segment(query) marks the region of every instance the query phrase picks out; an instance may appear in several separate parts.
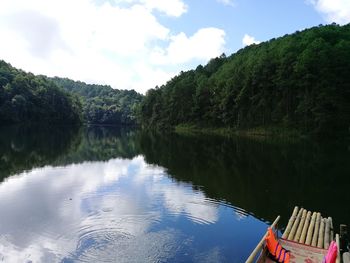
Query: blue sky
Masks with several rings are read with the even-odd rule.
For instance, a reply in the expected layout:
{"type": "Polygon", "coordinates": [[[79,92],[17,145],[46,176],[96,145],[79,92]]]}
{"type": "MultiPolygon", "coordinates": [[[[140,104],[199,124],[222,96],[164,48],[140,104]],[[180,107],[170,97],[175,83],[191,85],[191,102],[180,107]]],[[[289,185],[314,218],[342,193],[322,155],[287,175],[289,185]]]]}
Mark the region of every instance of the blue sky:
{"type": "Polygon", "coordinates": [[[315,10],[314,6],[302,0],[252,0],[232,1],[232,5],[226,5],[218,1],[208,0],[193,0],[188,2],[188,12],[184,14],[181,18],[177,20],[167,17],[160,17],[160,20],[167,26],[171,28],[176,32],[184,31],[188,35],[194,34],[198,28],[214,26],[225,30],[226,34],[226,49],[229,54],[243,47],[242,43],[242,39],[245,34],[250,35],[261,41],[269,40],[274,37],[282,36],[287,33],[292,33],[298,30],[310,27],[322,23],[326,23],[321,14],[315,10]]]}
{"type": "Polygon", "coordinates": [[[206,64],[210,58],[218,56],[224,52],[228,55],[247,45],[264,41],[313,26],[335,22],[341,24],[350,23],[350,0],[344,0],[73,0],[0,0],[0,57],[16,67],[38,74],[66,77],[91,83],[108,84],[114,88],[135,90],[144,93],[149,89],[162,84],[181,71],[194,68],[199,64],[206,64]]]}

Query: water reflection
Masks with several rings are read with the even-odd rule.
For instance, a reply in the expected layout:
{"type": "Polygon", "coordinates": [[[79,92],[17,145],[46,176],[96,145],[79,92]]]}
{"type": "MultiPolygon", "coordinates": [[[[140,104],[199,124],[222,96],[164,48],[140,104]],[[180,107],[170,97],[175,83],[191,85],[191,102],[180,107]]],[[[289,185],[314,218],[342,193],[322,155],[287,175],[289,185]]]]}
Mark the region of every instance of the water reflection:
{"type": "Polygon", "coordinates": [[[0,127],[0,182],[7,176],[38,167],[42,167],[46,165],[52,165],[56,166],[87,161],[105,161],[114,157],[131,158],[138,154],[137,143],[134,132],[127,128],[122,129],[110,127],[95,126],[87,127],[63,126],[22,125],[21,125],[0,127]]]}
{"type": "Polygon", "coordinates": [[[349,141],[331,142],[301,141],[260,141],[244,138],[225,139],[216,137],[200,136],[155,135],[151,136],[144,134],[140,139],[141,151],[146,158],[146,162],[156,164],[167,168],[172,177],[179,181],[187,182],[204,191],[208,197],[225,201],[238,207],[243,208],[256,216],[265,220],[273,221],[279,213],[282,217],[282,226],[286,224],[292,210],[296,204],[334,217],[336,223],[350,222],[350,207],[343,204],[350,203],[350,197],[347,193],[350,182],[350,153],[348,149],[349,141]]]}
{"type": "MultiPolygon", "coordinates": [[[[227,213],[228,208],[215,201],[209,199],[200,191],[193,191],[190,185],[171,181],[163,168],[146,164],[142,156],[131,159],[112,159],[106,162],[88,162],[60,167],[49,166],[37,169],[8,178],[0,185],[0,205],[2,213],[0,220],[0,231],[1,235],[0,258],[6,262],[59,262],[157,262],[185,260],[194,262],[207,257],[214,257],[217,262],[229,260],[229,256],[241,257],[230,252],[228,244],[214,247],[207,240],[205,245],[198,245],[199,239],[204,237],[209,238],[210,231],[219,231],[223,224],[234,228],[235,214],[227,213]],[[233,220],[228,224],[222,221],[233,220]],[[212,249],[207,251],[206,246],[212,249]]],[[[231,234],[226,237],[230,241],[230,246],[240,241],[231,234]]],[[[260,230],[264,227],[263,223],[258,223],[260,230]]]]}
{"type": "Polygon", "coordinates": [[[261,141],[239,138],[229,139],[199,136],[191,137],[172,135],[151,134],[133,130],[101,127],[51,127],[15,126],[0,129],[0,261],[11,262],[148,262],[243,262],[266,228],[264,220],[273,221],[277,214],[281,214],[283,227],[295,203],[333,216],[336,223],[350,221],[350,207],[342,205],[350,202],[347,189],[350,184],[350,153],[347,142],[334,143],[261,141]]]}
{"type": "Polygon", "coordinates": [[[41,167],[47,164],[50,164],[59,158],[59,156],[63,156],[75,148],[80,144],[79,127],[65,126],[54,126],[22,125],[15,125],[13,126],[0,127],[0,182],[7,176],[37,167],[41,167]]]}

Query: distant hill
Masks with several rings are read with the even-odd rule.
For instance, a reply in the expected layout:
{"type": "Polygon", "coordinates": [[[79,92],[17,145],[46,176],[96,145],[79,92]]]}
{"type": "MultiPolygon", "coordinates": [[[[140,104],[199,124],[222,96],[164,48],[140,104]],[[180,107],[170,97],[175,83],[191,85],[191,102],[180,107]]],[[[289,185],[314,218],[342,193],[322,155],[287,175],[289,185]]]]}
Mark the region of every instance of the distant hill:
{"type": "Polygon", "coordinates": [[[81,106],[77,97],[72,95],[60,88],[53,82],[42,76],[36,76],[13,67],[4,61],[0,59],[0,124],[27,122],[62,123],[81,123],[81,106]]]}
{"type": "Polygon", "coordinates": [[[119,125],[131,125],[136,124],[136,110],[142,99],[142,95],[133,90],[121,90],[113,89],[109,86],[97,85],[92,85],[81,82],[59,77],[51,78],[44,76],[38,76],[15,68],[1,59],[0,62],[0,124],[6,124],[26,122],[61,123],[68,124],[86,122],[84,123],[119,125]]]}
{"type": "Polygon", "coordinates": [[[97,124],[136,124],[136,109],[142,99],[142,95],[133,90],[122,90],[114,89],[109,86],[101,85],[93,85],[78,81],[75,81],[65,78],[54,77],[49,79],[65,90],[80,97],[82,106],[82,114],[85,122],[97,124]]]}
{"type": "Polygon", "coordinates": [[[332,135],[336,133],[349,134],[350,116],[350,25],[341,26],[334,24],[315,27],[288,35],[259,44],[249,46],[228,57],[224,55],[211,60],[208,64],[186,72],[182,72],[164,85],[148,91],[141,104],[140,111],[140,121],[144,127],[168,128],[183,124],[189,124],[201,127],[222,127],[240,130],[262,127],[281,127],[286,130],[290,129],[296,130],[303,134],[315,134],[332,135]]]}

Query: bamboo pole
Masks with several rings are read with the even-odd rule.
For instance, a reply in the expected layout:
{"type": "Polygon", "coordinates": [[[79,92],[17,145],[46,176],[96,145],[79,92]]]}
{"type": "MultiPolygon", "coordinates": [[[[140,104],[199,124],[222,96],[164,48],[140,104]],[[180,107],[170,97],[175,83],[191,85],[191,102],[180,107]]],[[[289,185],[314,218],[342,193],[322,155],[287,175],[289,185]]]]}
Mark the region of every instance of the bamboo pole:
{"type": "Polygon", "coordinates": [[[307,214],[303,228],[301,236],[299,240],[299,243],[305,243],[305,241],[306,237],[309,224],[310,223],[311,213],[312,212],[308,211],[307,214]]]}
{"type": "Polygon", "coordinates": [[[344,254],[343,252],[343,257],[342,260],[343,258],[343,263],[350,263],[350,253],[349,252],[345,252],[344,254]]]}
{"type": "Polygon", "coordinates": [[[323,248],[324,242],[324,231],[325,227],[324,220],[325,219],[321,218],[321,222],[320,227],[318,238],[317,247],[322,248],[323,248]]]}
{"type": "Polygon", "coordinates": [[[289,234],[287,239],[290,240],[294,240],[295,232],[296,234],[297,228],[298,228],[302,213],[304,209],[302,207],[299,211],[297,216],[294,222],[291,230],[289,234]]]}
{"type": "Polygon", "coordinates": [[[313,232],[315,224],[316,218],[316,212],[313,212],[312,216],[308,230],[305,243],[306,245],[310,245],[311,244],[313,232]]]}
{"type": "MultiPolygon", "coordinates": [[[[263,247],[265,240],[265,239],[267,235],[267,231],[260,241],[251,254],[248,258],[245,263],[252,263],[257,255],[257,254],[263,247]]],[[[277,217],[273,223],[272,223],[270,227],[273,228],[276,226],[280,218],[280,216],[277,216],[277,217]]]]}
{"type": "Polygon", "coordinates": [[[336,238],[337,250],[337,254],[336,263],[340,263],[340,255],[341,257],[340,252],[340,245],[339,234],[336,234],[336,238]]]}
{"type": "Polygon", "coordinates": [[[326,219],[325,217],[325,225],[324,240],[324,248],[327,249],[329,248],[330,240],[330,222],[327,217],[326,219]]]}
{"type": "Polygon", "coordinates": [[[319,231],[321,218],[321,213],[317,213],[316,222],[315,229],[314,231],[311,245],[313,246],[317,246],[317,243],[319,231]]]}
{"type": "Polygon", "coordinates": [[[296,233],[294,239],[295,242],[299,242],[300,237],[302,232],[303,227],[306,219],[307,211],[308,210],[304,209],[303,210],[300,222],[296,233]]]}
{"type": "Polygon", "coordinates": [[[292,215],[289,220],[286,228],[282,236],[282,238],[286,239],[288,236],[290,232],[293,225],[293,224],[298,212],[298,206],[295,206],[294,210],[293,211],[292,215]]]}
{"type": "Polygon", "coordinates": [[[330,221],[330,228],[331,226],[330,231],[330,241],[333,241],[334,239],[334,233],[333,226],[332,217],[328,217],[328,218],[330,221]]]}
{"type": "Polygon", "coordinates": [[[347,225],[344,224],[340,224],[339,235],[341,245],[340,249],[342,253],[345,250],[347,250],[346,246],[348,245],[348,234],[347,225]]]}

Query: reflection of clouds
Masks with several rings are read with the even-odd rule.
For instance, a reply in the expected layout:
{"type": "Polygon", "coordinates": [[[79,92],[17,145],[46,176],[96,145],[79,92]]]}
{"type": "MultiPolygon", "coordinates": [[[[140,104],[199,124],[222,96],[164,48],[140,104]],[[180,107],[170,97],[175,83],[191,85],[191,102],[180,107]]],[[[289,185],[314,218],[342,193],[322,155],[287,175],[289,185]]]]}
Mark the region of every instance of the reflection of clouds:
{"type": "Polygon", "coordinates": [[[126,237],[116,236],[111,233],[108,237],[116,242],[105,242],[97,246],[91,246],[81,250],[74,258],[76,261],[89,262],[116,262],[120,263],[125,262],[163,262],[174,256],[178,245],[174,240],[178,239],[179,234],[178,231],[172,229],[169,229],[157,232],[151,232],[146,234],[142,234],[136,237],[126,237]]]}
{"type": "Polygon", "coordinates": [[[4,237],[0,237],[0,261],[9,262],[27,262],[28,258],[34,262],[41,262],[42,258],[43,258],[42,251],[41,249],[33,248],[33,246],[20,249],[14,246],[11,242],[7,241],[4,237]]]}
{"type": "Polygon", "coordinates": [[[108,189],[104,192],[103,188],[115,184],[119,179],[128,175],[128,166],[134,162],[119,159],[106,162],[88,163],[55,168],[49,167],[34,170],[8,179],[0,185],[0,206],[2,215],[0,219],[0,235],[9,237],[2,242],[0,248],[0,255],[5,258],[5,262],[26,262],[20,258],[26,258],[38,262],[56,262],[51,260],[47,261],[48,257],[54,256],[58,258],[75,251],[78,241],[85,231],[93,232],[106,228],[112,231],[119,231],[125,235],[134,235],[141,232],[145,232],[151,222],[149,217],[160,217],[154,214],[148,215],[148,220],[141,220],[141,215],[138,222],[124,221],[124,215],[137,214],[146,214],[141,203],[137,203],[130,197],[119,197],[110,193],[108,189]],[[112,223],[112,218],[120,219],[112,223]]]}
{"type": "Polygon", "coordinates": [[[173,185],[164,185],[158,189],[163,193],[165,200],[165,205],[171,213],[178,215],[184,213],[190,217],[192,221],[200,223],[215,223],[218,219],[218,215],[217,206],[207,200],[202,192],[195,192],[187,187],[171,184],[173,185]]]}
{"type": "MultiPolygon", "coordinates": [[[[174,215],[180,215],[184,214],[190,218],[193,222],[200,223],[215,223],[218,219],[217,203],[210,200],[200,191],[193,191],[190,185],[182,183],[169,183],[169,180],[163,181],[160,179],[164,178],[165,173],[162,167],[156,167],[151,171],[138,173],[135,178],[137,183],[148,181],[153,181],[152,186],[149,190],[151,196],[155,193],[160,194],[164,197],[164,202],[167,209],[174,215]]],[[[148,167],[141,157],[142,160],[140,166],[148,167]]]]}
{"type": "Polygon", "coordinates": [[[138,168],[140,169],[135,170],[134,175],[134,182],[141,184],[145,182],[146,181],[157,182],[164,178],[166,174],[164,168],[158,166],[152,165],[147,164],[144,160],[142,156],[139,156],[135,158],[134,157],[135,163],[137,160],[138,164],[138,168]],[[149,167],[153,167],[150,170],[149,167]]]}
{"type": "Polygon", "coordinates": [[[249,215],[245,212],[238,210],[234,210],[234,214],[237,221],[240,221],[246,219],[248,216],[249,215]]]}
{"type": "Polygon", "coordinates": [[[145,262],[161,261],[174,255],[168,251],[176,249],[176,241],[181,233],[172,229],[150,232],[151,225],[162,220],[162,205],[173,215],[184,215],[195,223],[215,223],[218,219],[217,206],[206,199],[201,191],[194,192],[188,185],[172,183],[166,176],[163,168],[146,164],[143,158],[139,156],[131,160],[114,159],[107,162],[88,162],[81,164],[75,164],[64,167],[45,167],[20,174],[9,178],[0,185],[0,261],[9,262],[25,262],[29,260],[36,262],[56,262],[60,259],[69,259],[94,262],[89,256],[100,257],[107,261],[134,262],[141,258],[145,262]],[[114,254],[107,256],[113,248],[114,254]]]}
{"type": "Polygon", "coordinates": [[[194,256],[194,262],[205,263],[223,262],[224,260],[222,257],[220,249],[218,247],[214,247],[208,251],[202,252],[204,253],[199,253],[194,256]]]}

